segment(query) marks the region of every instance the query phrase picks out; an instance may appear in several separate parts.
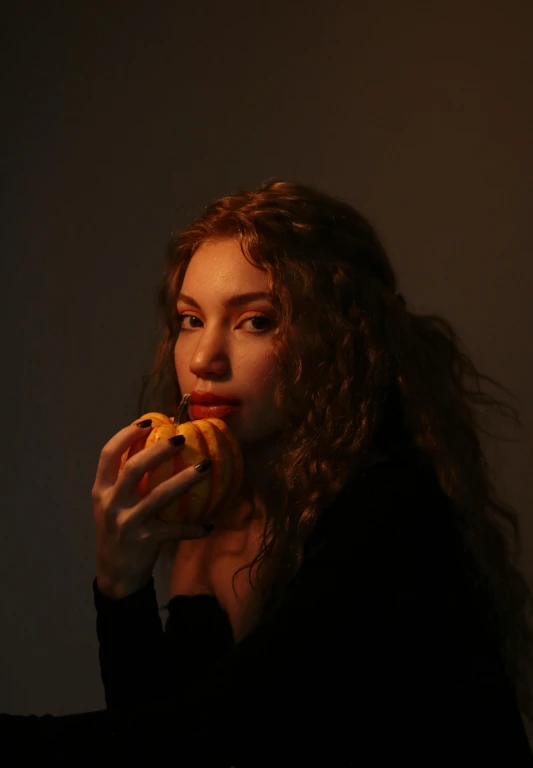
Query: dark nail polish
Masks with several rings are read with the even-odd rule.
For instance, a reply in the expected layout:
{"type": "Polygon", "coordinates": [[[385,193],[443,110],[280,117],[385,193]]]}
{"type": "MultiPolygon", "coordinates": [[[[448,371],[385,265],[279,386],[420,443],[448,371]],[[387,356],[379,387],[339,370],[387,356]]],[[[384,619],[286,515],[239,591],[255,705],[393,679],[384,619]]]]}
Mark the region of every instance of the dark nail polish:
{"type": "Polygon", "coordinates": [[[138,427],[145,428],[152,425],[152,419],[146,419],[142,421],[141,421],[136,424],[138,427]]]}
{"type": "Polygon", "coordinates": [[[173,446],[178,447],[184,444],[185,440],[184,436],[180,434],[169,438],[169,441],[173,446]]]}
{"type": "Polygon", "coordinates": [[[206,535],[210,533],[214,528],[215,527],[214,524],[205,524],[203,526],[206,535]]]}
{"type": "Polygon", "coordinates": [[[211,465],[213,460],[209,459],[205,459],[199,463],[195,466],[195,469],[199,472],[203,472],[207,470],[211,465]]]}

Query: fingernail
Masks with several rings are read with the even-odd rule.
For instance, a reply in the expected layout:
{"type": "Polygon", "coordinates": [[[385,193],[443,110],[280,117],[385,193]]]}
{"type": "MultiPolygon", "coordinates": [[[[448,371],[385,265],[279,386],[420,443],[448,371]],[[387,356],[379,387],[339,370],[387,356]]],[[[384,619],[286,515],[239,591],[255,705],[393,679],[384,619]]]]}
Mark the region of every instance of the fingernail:
{"type": "Polygon", "coordinates": [[[214,528],[215,527],[214,524],[206,524],[202,526],[204,530],[204,535],[208,535],[214,528]]]}
{"type": "Polygon", "coordinates": [[[138,427],[145,428],[152,425],[152,419],[146,419],[142,421],[141,421],[136,424],[138,427]]]}
{"type": "Polygon", "coordinates": [[[203,472],[207,470],[211,465],[212,464],[212,460],[207,458],[196,465],[195,464],[195,469],[199,472],[203,472]]]}
{"type": "Polygon", "coordinates": [[[184,444],[185,440],[184,436],[180,434],[169,438],[169,441],[173,446],[178,447],[184,444]]]}

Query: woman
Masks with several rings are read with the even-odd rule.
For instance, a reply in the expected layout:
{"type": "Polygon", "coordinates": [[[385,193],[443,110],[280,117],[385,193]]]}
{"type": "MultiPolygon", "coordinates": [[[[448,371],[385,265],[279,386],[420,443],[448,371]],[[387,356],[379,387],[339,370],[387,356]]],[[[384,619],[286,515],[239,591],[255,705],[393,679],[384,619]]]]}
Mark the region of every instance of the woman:
{"type": "Polygon", "coordinates": [[[185,393],[193,393],[188,418],[196,419],[195,392],[239,400],[238,408],[224,417],[243,449],[246,484],[238,503],[216,519],[208,536],[200,527],[157,522],[157,511],[206,476],[192,467],[164,482],[140,502],[133,491],[143,473],[181,448],[161,441],[134,456],[119,473],[120,456],[149,425],[135,422],[112,437],[102,451],[93,490],[97,543],[97,573],[93,585],[106,711],[59,717],[3,717],[4,732],[34,740],[46,754],[82,765],[124,764],[167,756],[178,766],[370,765],[406,757],[411,765],[478,764],[533,765],[520,713],[532,719],[527,660],[533,634],[524,613],[532,598],[497,522],[511,521],[518,539],[518,516],[494,497],[472,404],[502,405],[479,388],[482,376],[464,353],[450,324],[442,318],[412,314],[397,291],[394,271],[374,229],[351,205],[303,184],[271,180],[256,188],[219,199],[173,240],[158,301],[165,327],[151,374],[144,380],[138,411],[174,412],[185,393]],[[171,582],[168,615],[163,632],[152,573],[160,554],[171,582]],[[477,392],[467,385],[466,377],[475,379],[477,392]],[[155,382],[145,403],[149,378],[155,382]]]}

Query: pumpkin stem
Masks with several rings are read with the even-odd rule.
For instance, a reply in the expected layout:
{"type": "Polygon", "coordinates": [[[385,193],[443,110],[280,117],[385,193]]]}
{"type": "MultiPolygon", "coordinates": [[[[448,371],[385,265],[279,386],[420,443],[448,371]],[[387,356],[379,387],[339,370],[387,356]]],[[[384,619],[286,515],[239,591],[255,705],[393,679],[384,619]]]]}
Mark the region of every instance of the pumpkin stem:
{"type": "Polygon", "coordinates": [[[174,419],[174,424],[177,425],[190,420],[187,418],[183,418],[184,414],[186,417],[186,410],[191,397],[189,393],[186,393],[183,397],[177,409],[176,415],[174,419]]]}

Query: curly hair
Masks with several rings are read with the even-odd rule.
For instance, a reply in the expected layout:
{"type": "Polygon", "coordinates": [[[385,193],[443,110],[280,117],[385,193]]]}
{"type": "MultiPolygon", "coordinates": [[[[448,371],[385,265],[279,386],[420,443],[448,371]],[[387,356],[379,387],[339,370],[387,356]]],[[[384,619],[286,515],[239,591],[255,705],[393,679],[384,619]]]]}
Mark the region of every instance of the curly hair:
{"type": "Polygon", "coordinates": [[[515,509],[498,498],[490,479],[489,464],[480,444],[480,432],[499,439],[484,428],[474,406],[490,406],[522,426],[517,410],[481,390],[482,379],[511,394],[507,388],[475,368],[451,323],[438,315],[415,314],[395,296],[398,281],[374,226],[348,202],[301,183],[270,178],[255,189],[224,196],[205,207],[202,214],[171,239],[163,279],[156,295],[162,334],[150,373],[143,377],[138,412],[174,413],[182,398],[172,355],[180,327],[175,303],[191,258],[201,244],[231,238],[267,273],[269,290],[276,313],[272,344],[278,365],[273,402],[286,414],[281,456],[270,465],[282,491],[283,503],[266,526],[260,551],[249,566],[250,585],[252,568],[261,565],[275,552],[279,564],[270,594],[279,598],[302,564],[305,541],[320,516],[376,449],[401,452],[411,442],[429,458],[443,492],[451,499],[457,512],[465,549],[474,556],[483,585],[490,595],[486,607],[521,711],[533,722],[530,676],[533,630],[529,620],[533,604],[531,593],[517,563],[520,546],[519,521],[515,509]],[[301,329],[301,349],[287,341],[290,325],[296,321],[301,329]],[[513,533],[512,547],[502,525],[509,522],[513,533]],[[295,397],[297,385],[304,396],[295,397]]]}

